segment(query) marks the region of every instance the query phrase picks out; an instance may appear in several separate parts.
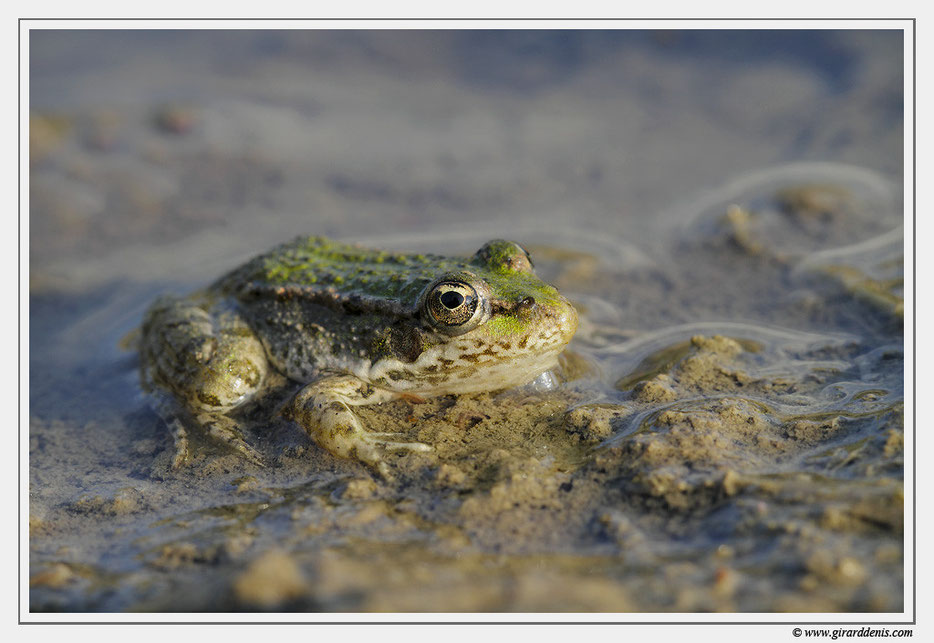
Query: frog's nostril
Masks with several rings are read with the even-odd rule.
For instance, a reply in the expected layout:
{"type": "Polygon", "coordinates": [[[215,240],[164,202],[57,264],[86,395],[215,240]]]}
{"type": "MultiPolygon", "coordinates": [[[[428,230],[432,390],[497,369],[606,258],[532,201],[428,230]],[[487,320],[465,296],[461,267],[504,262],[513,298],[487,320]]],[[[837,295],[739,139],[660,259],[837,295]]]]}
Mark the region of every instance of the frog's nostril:
{"type": "Polygon", "coordinates": [[[529,309],[535,305],[535,299],[530,296],[526,296],[518,302],[518,309],[529,309]]]}

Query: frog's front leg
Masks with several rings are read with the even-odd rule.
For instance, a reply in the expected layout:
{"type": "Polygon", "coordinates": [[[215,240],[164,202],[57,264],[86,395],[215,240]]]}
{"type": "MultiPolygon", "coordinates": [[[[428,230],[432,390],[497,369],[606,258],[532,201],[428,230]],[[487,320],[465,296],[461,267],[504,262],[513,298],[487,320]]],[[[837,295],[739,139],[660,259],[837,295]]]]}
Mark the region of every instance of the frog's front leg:
{"type": "Polygon", "coordinates": [[[392,439],[393,433],[372,432],[365,429],[351,407],[390,401],[399,397],[397,393],[375,387],[353,376],[335,375],[318,380],[306,386],[296,394],[291,405],[290,414],[318,445],[339,456],[360,460],[386,475],[386,465],[382,460],[385,450],[407,449],[414,451],[429,451],[430,446],[416,442],[402,442],[392,439]]]}

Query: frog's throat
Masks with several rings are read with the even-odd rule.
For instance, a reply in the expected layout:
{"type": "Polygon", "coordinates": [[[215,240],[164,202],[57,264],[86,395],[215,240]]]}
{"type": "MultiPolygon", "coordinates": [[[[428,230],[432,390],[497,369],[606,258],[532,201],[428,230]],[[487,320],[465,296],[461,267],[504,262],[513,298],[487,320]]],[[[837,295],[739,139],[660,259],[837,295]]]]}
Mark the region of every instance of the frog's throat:
{"type": "Polygon", "coordinates": [[[361,378],[379,387],[396,391],[427,395],[436,395],[483,392],[513,387],[527,383],[556,365],[558,357],[568,340],[556,333],[530,351],[530,345],[519,349],[515,343],[507,340],[488,344],[469,339],[459,339],[427,349],[412,363],[407,363],[391,356],[378,360],[364,373],[358,374],[361,378]]]}

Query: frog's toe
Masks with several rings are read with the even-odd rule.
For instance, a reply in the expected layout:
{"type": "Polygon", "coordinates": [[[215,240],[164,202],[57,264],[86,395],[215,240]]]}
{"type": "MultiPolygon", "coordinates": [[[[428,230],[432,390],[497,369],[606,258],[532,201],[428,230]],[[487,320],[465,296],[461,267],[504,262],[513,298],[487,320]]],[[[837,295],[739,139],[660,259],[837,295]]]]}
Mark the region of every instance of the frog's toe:
{"type": "Polygon", "coordinates": [[[175,448],[169,467],[171,471],[177,471],[183,467],[188,462],[189,454],[186,446],[184,449],[175,448]]]}
{"type": "Polygon", "coordinates": [[[173,456],[170,465],[170,469],[174,471],[178,470],[187,462],[189,455],[187,432],[181,422],[176,418],[172,418],[168,423],[169,428],[173,438],[173,456]]]}
{"type": "Polygon", "coordinates": [[[352,456],[378,472],[385,480],[392,480],[393,476],[384,458],[386,452],[405,450],[415,452],[425,452],[433,450],[430,446],[416,442],[403,442],[389,438],[398,435],[391,433],[368,432],[358,438],[352,449],[352,456]]]}
{"type": "Polygon", "coordinates": [[[368,463],[371,467],[375,468],[376,471],[382,479],[388,482],[391,482],[395,480],[395,478],[391,472],[389,467],[384,461],[380,460],[380,461],[373,463],[368,463]]]}
{"type": "Polygon", "coordinates": [[[403,442],[392,438],[398,434],[387,432],[369,432],[365,435],[364,440],[370,443],[378,446],[386,450],[396,451],[397,450],[408,450],[416,452],[428,452],[432,450],[432,447],[426,444],[418,442],[403,442]]]}
{"type": "Polygon", "coordinates": [[[261,467],[265,467],[265,461],[262,455],[244,442],[240,441],[240,443],[231,445],[242,456],[253,464],[261,467]]]}

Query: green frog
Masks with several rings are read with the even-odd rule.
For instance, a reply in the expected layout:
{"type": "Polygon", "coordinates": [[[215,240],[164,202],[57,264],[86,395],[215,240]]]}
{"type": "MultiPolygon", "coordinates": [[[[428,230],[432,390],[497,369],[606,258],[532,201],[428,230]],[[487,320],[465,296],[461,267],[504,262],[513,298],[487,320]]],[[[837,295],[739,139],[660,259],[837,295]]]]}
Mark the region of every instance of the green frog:
{"type": "Polygon", "coordinates": [[[427,451],[429,445],[398,440],[396,434],[367,430],[353,408],[406,397],[413,400],[440,395],[485,392],[526,384],[555,366],[559,355],[577,330],[578,315],[566,298],[535,275],[529,253],[514,241],[491,240],[469,258],[393,253],[335,242],[321,237],[299,237],[245,263],[203,290],[184,298],[163,296],[146,311],[140,334],[141,374],[144,388],[155,394],[160,411],[174,433],[176,451],[173,468],[184,462],[188,453],[186,428],[194,424],[254,462],[263,463],[260,454],[246,440],[231,412],[287,379],[303,385],[285,407],[285,416],[297,422],[319,446],[339,456],[360,460],[384,473],[387,450],[427,451]]]}

